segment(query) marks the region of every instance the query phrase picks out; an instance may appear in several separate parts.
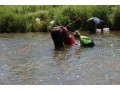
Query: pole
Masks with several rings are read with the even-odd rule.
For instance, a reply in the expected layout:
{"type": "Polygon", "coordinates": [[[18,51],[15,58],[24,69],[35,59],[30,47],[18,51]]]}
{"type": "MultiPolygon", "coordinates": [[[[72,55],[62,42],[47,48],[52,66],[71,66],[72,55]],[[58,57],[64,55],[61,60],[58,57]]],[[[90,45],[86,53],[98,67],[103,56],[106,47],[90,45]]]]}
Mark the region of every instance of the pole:
{"type": "Polygon", "coordinates": [[[76,22],[79,20],[82,20],[79,18],[77,19],[66,26],[64,27],[67,27],[76,22]]]}

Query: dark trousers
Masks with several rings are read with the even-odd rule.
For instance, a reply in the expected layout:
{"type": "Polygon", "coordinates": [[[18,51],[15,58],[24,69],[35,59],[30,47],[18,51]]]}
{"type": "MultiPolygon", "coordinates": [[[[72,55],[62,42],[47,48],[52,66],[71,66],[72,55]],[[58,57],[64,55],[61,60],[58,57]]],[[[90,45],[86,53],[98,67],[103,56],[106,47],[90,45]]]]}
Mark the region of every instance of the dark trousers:
{"type": "Polygon", "coordinates": [[[62,33],[61,34],[60,30],[54,30],[52,31],[51,32],[51,36],[53,40],[55,47],[56,48],[60,48],[64,46],[63,44],[63,40],[62,33]]]}
{"type": "Polygon", "coordinates": [[[95,45],[95,44],[92,40],[92,42],[88,44],[84,44],[84,47],[94,47],[95,45]]]}
{"type": "Polygon", "coordinates": [[[90,34],[95,34],[96,32],[96,28],[94,20],[90,20],[86,23],[88,23],[88,29],[90,34]]]}

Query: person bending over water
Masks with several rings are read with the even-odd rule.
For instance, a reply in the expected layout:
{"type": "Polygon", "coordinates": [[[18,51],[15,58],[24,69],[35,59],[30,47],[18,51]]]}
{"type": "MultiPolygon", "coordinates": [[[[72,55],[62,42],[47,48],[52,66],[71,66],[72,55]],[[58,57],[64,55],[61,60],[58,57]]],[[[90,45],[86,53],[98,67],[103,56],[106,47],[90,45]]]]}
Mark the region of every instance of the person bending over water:
{"type": "Polygon", "coordinates": [[[71,36],[70,34],[69,36],[68,29],[66,27],[62,26],[56,26],[58,27],[53,27],[53,29],[51,31],[51,36],[53,40],[55,47],[56,48],[61,48],[65,46],[63,45],[73,45],[75,43],[71,36]]]}
{"type": "Polygon", "coordinates": [[[100,18],[94,17],[92,17],[87,20],[88,28],[90,34],[96,34],[96,28],[103,29],[103,27],[105,24],[105,22],[104,21],[99,19],[100,18]]]}
{"type": "Polygon", "coordinates": [[[74,32],[74,36],[76,40],[77,39],[81,41],[80,42],[81,47],[91,47],[95,46],[95,42],[94,44],[93,39],[92,41],[89,37],[80,35],[80,32],[79,34],[78,30],[74,32]]]}

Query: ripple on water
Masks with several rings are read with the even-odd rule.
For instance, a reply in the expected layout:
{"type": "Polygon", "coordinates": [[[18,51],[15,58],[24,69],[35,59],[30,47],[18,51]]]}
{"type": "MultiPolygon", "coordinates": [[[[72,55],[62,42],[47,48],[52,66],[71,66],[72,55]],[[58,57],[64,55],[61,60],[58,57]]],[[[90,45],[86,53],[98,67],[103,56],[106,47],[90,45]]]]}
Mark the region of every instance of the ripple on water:
{"type": "Polygon", "coordinates": [[[120,47],[119,49],[120,44],[119,39],[120,41],[120,36],[118,35],[114,35],[114,33],[109,36],[110,35],[104,36],[106,35],[99,35],[90,36],[90,38],[92,38],[96,45],[94,48],[80,48],[82,47],[76,45],[71,47],[66,48],[62,50],[55,51],[53,42],[51,38],[47,39],[41,43],[34,43],[42,38],[46,37],[47,34],[35,33],[30,33],[28,34],[18,34],[4,35],[4,37],[0,35],[0,55],[2,52],[3,56],[4,57],[0,57],[0,83],[5,84],[57,84],[119,84],[120,72],[120,62],[119,58],[120,54],[120,47]],[[18,50],[23,49],[27,47],[26,51],[20,51],[18,50]],[[29,45],[33,45],[31,47],[27,48],[29,45]],[[8,54],[8,51],[11,51],[11,53],[8,54]]]}

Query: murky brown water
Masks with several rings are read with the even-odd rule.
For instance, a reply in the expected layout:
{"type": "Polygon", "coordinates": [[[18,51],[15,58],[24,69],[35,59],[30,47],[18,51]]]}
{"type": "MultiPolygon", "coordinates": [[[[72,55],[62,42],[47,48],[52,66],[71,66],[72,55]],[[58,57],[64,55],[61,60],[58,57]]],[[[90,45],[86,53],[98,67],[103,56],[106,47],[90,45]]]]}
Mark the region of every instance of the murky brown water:
{"type": "Polygon", "coordinates": [[[42,33],[38,33],[16,34],[0,34],[0,84],[3,85],[27,85],[25,84],[32,85],[49,85],[47,84],[54,85],[91,85],[98,84],[96,85],[103,84],[101,85],[108,84],[106,85],[116,84],[120,84],[120,32],[111,32],[111,34],[109,35],[96,35],[92,36],[88,36],[93,39],[96,44],[97,45],[93,48],[80,48],[82,47],[76,45],[68,48],[64,48],[63,50],[57,51],[54,50],[54,46],[51,37],[48,36],[51,34],[42,33]]]}

